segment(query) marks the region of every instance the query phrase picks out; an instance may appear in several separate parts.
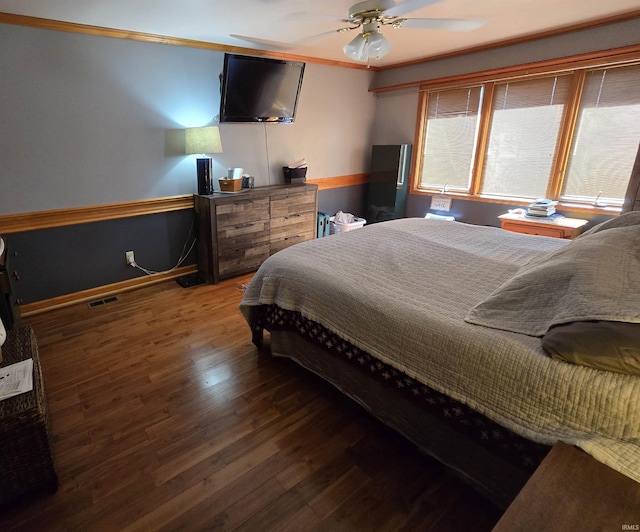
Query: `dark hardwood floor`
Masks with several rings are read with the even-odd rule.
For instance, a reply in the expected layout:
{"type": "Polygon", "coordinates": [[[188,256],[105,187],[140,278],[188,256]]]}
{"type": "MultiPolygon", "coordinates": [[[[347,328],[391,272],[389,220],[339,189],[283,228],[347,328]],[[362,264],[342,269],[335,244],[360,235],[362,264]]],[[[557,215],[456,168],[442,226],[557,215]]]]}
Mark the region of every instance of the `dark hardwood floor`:
{"type": "Polygon", "coordinates": [[[250,279],[250,275],[214,285],[203,285],[186,289],[171,281],[119,295],[117,301],[92,308],[84,303],[24,319],[36,332],[51,415],[54,451],[60,483],[57,493],[20,502],[0,515],[0,530],[290,530],[317,530],[338,531],[385,530],[490,531],[501,513],[444,469],[326,383],[291,362],[260,355],[250,340],[250,333],[237,308],[243,293],[237,285],[250,279]]]}

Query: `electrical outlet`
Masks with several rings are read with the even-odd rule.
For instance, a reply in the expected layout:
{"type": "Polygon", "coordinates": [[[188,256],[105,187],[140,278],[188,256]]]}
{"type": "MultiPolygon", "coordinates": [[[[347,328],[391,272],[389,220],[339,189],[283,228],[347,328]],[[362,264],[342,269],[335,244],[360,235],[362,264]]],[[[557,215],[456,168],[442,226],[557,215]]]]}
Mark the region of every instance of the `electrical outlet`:
{"type": "Polygon", "coordinates": [[[125,251],[126,261],[127,265],[134,265],[135,261],[134,256],[134,251],[127,251],[126,253],[125,251]]]}

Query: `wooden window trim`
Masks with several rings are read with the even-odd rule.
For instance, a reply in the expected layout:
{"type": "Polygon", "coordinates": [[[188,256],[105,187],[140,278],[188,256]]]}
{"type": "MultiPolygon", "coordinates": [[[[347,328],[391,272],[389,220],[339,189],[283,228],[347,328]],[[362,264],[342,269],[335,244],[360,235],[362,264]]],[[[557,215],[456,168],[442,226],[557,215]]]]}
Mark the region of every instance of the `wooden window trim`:
{"type": "MultiPolygon", "coordinates": [[[[481,194],[484,162],[491,122],[491,112],[495,84],[539,77],[545,77],[572,72],[573,77],[568,100],[565,106],[558,145],[556,150],[547,192],[548,197],[559,198],[561,193],[572,141],[576,126],[584,83],[587,70],[640,64],[640,44],[611,51],[594,53],[562,60],[554,60],[464,75],[453,76],[420,83],[421,95],[419,99],[415,138],[410,193],[418,195],[433,195],[441,191],[420,186],[420,178],[423,159],[423,148],[426,132],[426,111],[430,92],[482,85],[484,91],[479,120],[479,134],[475,152],[471,186],[468,193],[447,191],[447,195],[456,196],[472,201],[509,204],[530,202],[530,198],[499,198],[481,194]]],[[[578,203],[560,202],[561,209],[570,211],[609,214],[616,214],[623,210],[619,206],[603,207],[578,203]]]]}

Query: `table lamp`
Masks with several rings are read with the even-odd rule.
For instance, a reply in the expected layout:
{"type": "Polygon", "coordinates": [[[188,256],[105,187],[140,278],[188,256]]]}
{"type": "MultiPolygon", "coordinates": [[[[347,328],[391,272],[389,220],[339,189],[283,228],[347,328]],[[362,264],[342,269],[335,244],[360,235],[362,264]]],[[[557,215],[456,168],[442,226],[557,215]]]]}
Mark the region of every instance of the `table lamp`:
{"type": "Polygon", "coordinates": [[[203,195],[208,195],[213,194],[212,159],[204,156],[206,154],[217,153],[222,153],[222,148],[219,130],[218,126],[211,126],[209,127],[203,127],[189,128],[185,129],[185,155],[198,154],[204,157],[197,159],[197,174],[198,194],[203,195]]]}

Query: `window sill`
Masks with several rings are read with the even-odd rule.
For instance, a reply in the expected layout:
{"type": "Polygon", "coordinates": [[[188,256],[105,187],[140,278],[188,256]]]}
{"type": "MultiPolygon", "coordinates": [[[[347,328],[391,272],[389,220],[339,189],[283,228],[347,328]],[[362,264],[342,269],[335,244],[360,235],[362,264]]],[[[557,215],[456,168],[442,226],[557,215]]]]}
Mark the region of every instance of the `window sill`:
{"type": "MultiPolygon", "coordinates": [[[[486,195],[471,195],[466,193],[451,191],[446,191],[445,195],[452,198],[470,201],[498,204],[513,206],[528,206],[533,200],[530,198],[509,198],[486,195]]],[[[613,216],[619,215],[622,210],[622,206],[611,206],[601,207],[592,205],[569,202],[559,202],[556,208],[560,211],[582,213],[587,213],[595,215],[599,214],[613,216]]],[[[409,193],[415,195],[434,196],[441,195],[442,191],[435,190],[413,189],[409,193]]]]}

